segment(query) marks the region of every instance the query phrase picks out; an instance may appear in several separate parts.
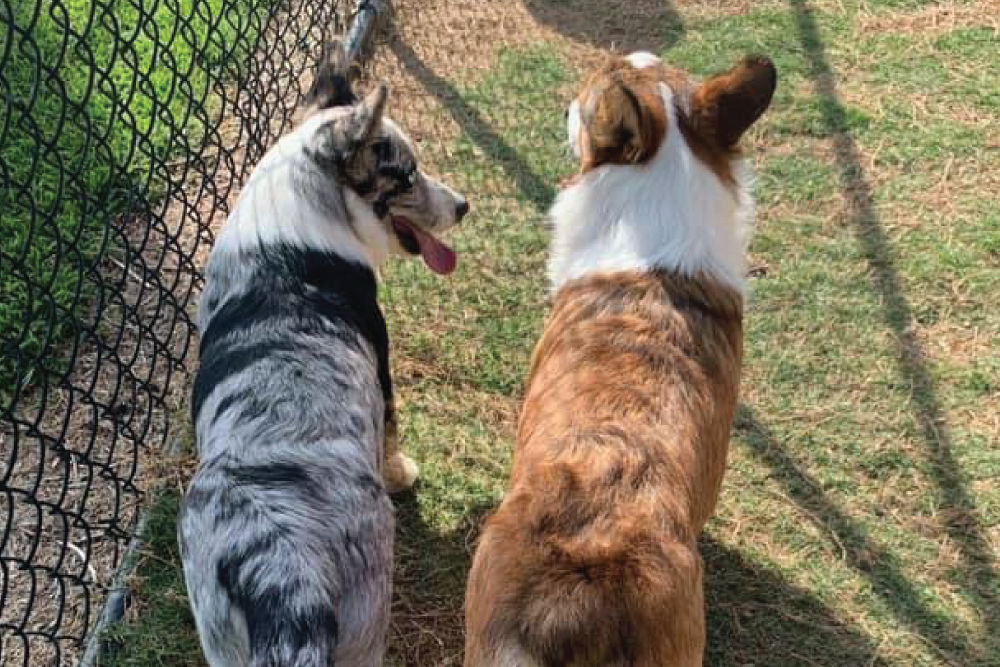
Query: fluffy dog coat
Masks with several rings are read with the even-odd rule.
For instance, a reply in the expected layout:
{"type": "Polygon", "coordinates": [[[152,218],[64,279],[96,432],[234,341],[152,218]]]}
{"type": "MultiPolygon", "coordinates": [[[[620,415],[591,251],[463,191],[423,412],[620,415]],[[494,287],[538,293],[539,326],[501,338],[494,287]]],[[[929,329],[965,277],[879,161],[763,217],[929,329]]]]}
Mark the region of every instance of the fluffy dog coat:
{"type": "Polygon", "coordinates": [[[568,113],[570,140],[581,164],[581,174],[559,196],[551,211],[554,233],[549,270],[555,293],[553,309],[534,353],[518,434],[510,489],[497,512],[486,523],[474,559],[466,594],[466,666],[579,667],[701,665],[705,637],[701,561],[696,542],[718,499],[737,398],[741,357],[744,256],[751,210],[747,179],[736,148],[738,138],[768,105],[776,82],[773,66],[764,58],[749,58],[729,72],[697,84],[648,53],[612,61],[590,79],[568,113]]]}
{"type": "Polygon", "coordinates": [[[394,513],[386,491],[409,486],[417,473],[414,463],[395,450],[386,325],[376,300],[375,269],[394,249],[420,253],[434,270],[447,273],[454,265],[454,253],[430,235],[455,223],[469,208],[461,197],[417,169],[409,142],[398,128],[382,116],[387,91],[381,86],[359,104],[350,91],[342,49],[336,45],[310,93],[315,112],[266,154],[246,185],[209,259],[199,318],[202,358],[191,401],[201,463],[183,502],[178,531],[187,586],[205,656],[212,667],[284,667],[373,666],[382,664],[391,595],[394,513]]]}

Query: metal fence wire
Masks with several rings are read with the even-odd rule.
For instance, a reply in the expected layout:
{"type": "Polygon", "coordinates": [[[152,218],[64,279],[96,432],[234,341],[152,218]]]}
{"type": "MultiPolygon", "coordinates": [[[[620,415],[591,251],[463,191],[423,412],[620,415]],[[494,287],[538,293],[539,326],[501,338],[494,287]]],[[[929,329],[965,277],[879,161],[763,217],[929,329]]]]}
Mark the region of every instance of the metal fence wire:
{"type": "Polygon", "coordinates": [[[239,184],[269,144],[286,128],[323,44],[342,28],[349,3],[249,0],[0,0],[0,292],[0,662],[4,665],[59,665],[76,663],[134,529],[143,491],[150,486],[161,449],[179,430],[168,417],[182,406],[193,349],[193,302],[201,283],[198,268],[239,184]]]}

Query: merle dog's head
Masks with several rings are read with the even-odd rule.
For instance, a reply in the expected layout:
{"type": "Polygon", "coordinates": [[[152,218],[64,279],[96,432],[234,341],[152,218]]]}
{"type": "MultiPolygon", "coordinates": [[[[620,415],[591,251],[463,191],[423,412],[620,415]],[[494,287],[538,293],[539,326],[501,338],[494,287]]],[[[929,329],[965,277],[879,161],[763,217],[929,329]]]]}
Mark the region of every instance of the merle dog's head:
{"type": "Polygon", "coordinates": [[[387,227],[392,246],[413,255],[420,254],[431,269],[438,273],[451,273],[457,261],[454,251],[434,236],[460,221],[470,209],[466,199],[446,185],[419,169],[413,143],[399,126],[384,116],[388,89],[380,83],[364,99],[358,100],[352,89],[353,74],[341,43],[335,42],[328,47],[315,80],[305,99],[307,109],[305,122],[315,127],[307,151],[324,169],[333,173],[340,184],[351,190],[367,202],[375,214],[387,227]]]}

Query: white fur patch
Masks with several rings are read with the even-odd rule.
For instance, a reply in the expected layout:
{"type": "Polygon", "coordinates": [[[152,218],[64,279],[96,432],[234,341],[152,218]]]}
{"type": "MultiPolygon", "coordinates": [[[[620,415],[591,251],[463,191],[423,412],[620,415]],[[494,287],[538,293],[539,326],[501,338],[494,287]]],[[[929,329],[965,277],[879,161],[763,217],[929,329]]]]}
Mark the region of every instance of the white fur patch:
{"type": "Polygon", "coordinates": [[[626,60],[636,69],[642,69],[648,67],[659,65],[662,61],[659,57],[649,52],[641,51],[639,52],[635,52],[626,57],[626,60]]]}
{"type": "Polygon", "coordinates": [[[508,640],[497,650],[495,655],[479,666],[482,667],[541,667],[541,665],[535,660],[519,645],[516,642],[508,640]]]}
{"type": "Polygon", "coordinates": [[[387,492],[391,494],[397,493],[412,487],[419,475],[419,468],[415,461],[401,452],[397,452],[386,461],[383,471],[383,477],[387,492]]]}
{"type": "Polygon", "coordinates": [[[548,270],[553,291],[568,281],[595,272],[666,269],[688,275],[704,272],[742,292],[745,288],[746,250],[752,223],[753,209],[750,194],[750,172],[741,161],[733,164],[736,187],[729,187],[693,154],[677,127],[672,91],[664,84],[660,85],[668,116],[668,132],[658,152],[651,162],[638,166],[604,165],[584,174],[576,183],[560,193],[550,211],[554,232],[548,270]]]}
{"type": "Polygon", "coordinates": [[[310,158],[303,151],[305,142],[324,118],[318,114],[302,124],[293,132],[285,136],[265,154],[242,189],[237,202],[216,242],[216,251],[242,251],[278,243],[304,248],[333,251],[343,258],[377,268],[389,255],[391,242],[387,228],[374,214],[370,206],[348,188],[341,188],[346,219],[336,220],[310,197],[304,197],[295,180],[305,170],[315,169],[314,165],[302,164],[310,158]]]}
{"type": "Polygon", "coordinates": [[[567,128],[569,144],[575,157],[580,160],[581,154],[579,143],[579,139],[582,122],[580,115],[579,102],[575,99],[570,106],[567,115],[567,128]]]}

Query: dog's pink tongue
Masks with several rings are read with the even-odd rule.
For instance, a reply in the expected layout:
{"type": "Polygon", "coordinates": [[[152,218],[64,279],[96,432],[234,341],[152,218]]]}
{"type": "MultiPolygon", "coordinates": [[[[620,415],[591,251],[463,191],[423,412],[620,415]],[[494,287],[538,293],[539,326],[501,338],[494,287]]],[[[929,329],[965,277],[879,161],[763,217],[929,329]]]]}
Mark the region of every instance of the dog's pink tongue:
{"type": "Polygon", "coordinates": [[[419,243],[421,255],[428,267],[435,272],[442,275],[447,275],[454,271],[457,265],[457,255],[454,250],[431,235],[420,230],[414,224],[409,227],[419,243]]]}

